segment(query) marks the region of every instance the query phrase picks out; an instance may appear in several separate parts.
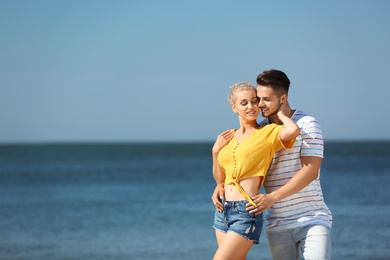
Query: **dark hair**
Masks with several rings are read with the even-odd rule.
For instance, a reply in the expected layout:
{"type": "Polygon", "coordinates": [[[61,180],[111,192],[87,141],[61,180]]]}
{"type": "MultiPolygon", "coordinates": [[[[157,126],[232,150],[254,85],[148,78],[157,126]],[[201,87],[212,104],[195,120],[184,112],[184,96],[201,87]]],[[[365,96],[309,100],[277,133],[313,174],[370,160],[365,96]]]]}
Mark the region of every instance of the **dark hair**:
{"type": "Polygon", "coordinates": [[[256,81],[258,85],[270,87],[274,89],[275,91],[281,95],[284,94],[288,94],[289,87],[290,85],[290,81],[285,73],[281,71],[272,69],[270,70],[266,70],[259,74],[256,81]]]}

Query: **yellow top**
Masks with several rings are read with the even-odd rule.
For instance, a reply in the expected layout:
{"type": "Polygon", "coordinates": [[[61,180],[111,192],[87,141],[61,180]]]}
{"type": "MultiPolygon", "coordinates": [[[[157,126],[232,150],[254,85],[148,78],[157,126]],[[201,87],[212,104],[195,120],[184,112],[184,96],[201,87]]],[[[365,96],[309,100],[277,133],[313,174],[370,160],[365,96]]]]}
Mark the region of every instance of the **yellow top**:
{"type": "MultiPolygon", "coordinates": [[[[222,148],[218,155],[218,162],[226,176],[225,185],[233,184],[239,191],[252,205],[256,206],[256,205],[251,198],[239,184],[240,180],[250,177],[262,176],[265,177],[273,158],[275,152],[284,148],[292,149],[295,139],[295,138],[287,142],[282,142],[280,139],[280,133],[283,127],[284,126],[273,124],[269,124],[256,130],[243,141],[239,143],[236,138],[233,138],[226,146],[222,148]]],[[[260,188],[263,183],[264,177],[258,188],[260,188]]]]}

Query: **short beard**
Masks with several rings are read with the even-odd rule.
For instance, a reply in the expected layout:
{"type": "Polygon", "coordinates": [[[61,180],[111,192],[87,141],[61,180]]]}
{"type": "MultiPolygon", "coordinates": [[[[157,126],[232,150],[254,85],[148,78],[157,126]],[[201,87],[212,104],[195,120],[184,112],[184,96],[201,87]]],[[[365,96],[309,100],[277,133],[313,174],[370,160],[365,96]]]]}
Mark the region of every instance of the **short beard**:
{"type": "Polygon", "coordinates": [[[278,105],[278,107],[276,111],[267,116],[267,118],[271,117],[272,116],[277,115],[277,114],[279,110],[282,105],[279,100],[278,105]]]}

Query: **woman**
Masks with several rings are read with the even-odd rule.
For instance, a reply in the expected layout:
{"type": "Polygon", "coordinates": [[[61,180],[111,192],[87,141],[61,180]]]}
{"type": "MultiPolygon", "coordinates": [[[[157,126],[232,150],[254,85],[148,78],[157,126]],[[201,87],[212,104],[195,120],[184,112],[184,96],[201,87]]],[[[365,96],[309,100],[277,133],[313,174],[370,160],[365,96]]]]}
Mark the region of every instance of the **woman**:
{"type": "Polygon", "coordinates": [[[213,176],[224,176],[225,198],[222,202],[223,208],[216,210],[214,220],[218,249],[214,256],[214,260],[223,259],[245,259],[248,252],[253,244],[258,244],[262,226],[262,215],[251,214],[245,209],[248,202],[256,206],[251,197],[257,194],[264,180],[275,151],[285,148],[291,148],[299,132],[299,128],[283,111],[287,99],[282,99],[280,108],[277,114],[284,125],[269,124],[260,128],[256,121],[260,111],[255,87],[249,83],[241,82],[230,87],[229,101],[232,109],[238,116],[240,127],[236,130],[229,130],[219,135],[213,149],[213,176]],[[225,139],[231,140],[226,144],[225,139]]]}

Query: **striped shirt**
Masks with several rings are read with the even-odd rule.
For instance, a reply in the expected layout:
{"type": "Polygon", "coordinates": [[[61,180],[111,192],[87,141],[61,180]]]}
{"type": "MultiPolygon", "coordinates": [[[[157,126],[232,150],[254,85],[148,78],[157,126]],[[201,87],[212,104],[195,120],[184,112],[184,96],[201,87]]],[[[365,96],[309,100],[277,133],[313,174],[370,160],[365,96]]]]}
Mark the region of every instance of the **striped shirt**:
{"type": "MultiPolygon", "coordinates": [[[[320,171],[317,179],[313,181],[300,191],[275,203],[270,209],[265,212],[265,230],[267,233],[274,232],[279,232],[310,225],[322,225],[331,228],[332,224],[332,214],[325,203],[320,183],[320,171]]],[[[323,135],[319,124],[315,118],[306,114],[302,111],[296,110],[291,119],[296,122],[300,130],[300,135],[297,137],[292,150],[283,149],[275,153],[273,160],[268,171],[264,185],[266,192],[270,193],[284,185],[302,168],[300,156],[313,156],[323,158],[323,135]]],[[[264,119],[259,125],[264,125],[268,124],[268,119],[264,119]]]]}

